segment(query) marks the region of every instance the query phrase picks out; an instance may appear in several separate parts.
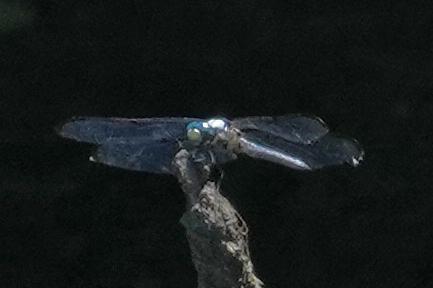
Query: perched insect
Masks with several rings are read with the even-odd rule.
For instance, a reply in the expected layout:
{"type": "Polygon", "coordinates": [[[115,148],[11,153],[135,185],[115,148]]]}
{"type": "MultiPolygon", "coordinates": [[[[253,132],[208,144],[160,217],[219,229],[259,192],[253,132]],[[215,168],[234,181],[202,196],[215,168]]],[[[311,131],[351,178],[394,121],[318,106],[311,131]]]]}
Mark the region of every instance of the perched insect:
{"type": "Polygon", "coordinates": [[[222,118],[199,119],[195,118],[146,118],[138,119],[116,118],[81,117],[73,118],[61,126],[58,131],[61,136],[83,142],[95,144],[99,147],[89,160],[121,168],[156,173],[163,173],[172,174],[171,163],[175,155],[182,147],[192,152],[196,161],[205,161],[218,165],[237,159],[238,154],[244,154],[253,158],[266,160],[299,170],[311,170],[348,163],[353,166],[357,166],[364,156],[364,151],[356,140],[336,136],[331,133],[326,125],[320,118],[298,114],[292,114],[284,116],[270,117],[264,116],[237,118],[233,120],[222,118]]]}

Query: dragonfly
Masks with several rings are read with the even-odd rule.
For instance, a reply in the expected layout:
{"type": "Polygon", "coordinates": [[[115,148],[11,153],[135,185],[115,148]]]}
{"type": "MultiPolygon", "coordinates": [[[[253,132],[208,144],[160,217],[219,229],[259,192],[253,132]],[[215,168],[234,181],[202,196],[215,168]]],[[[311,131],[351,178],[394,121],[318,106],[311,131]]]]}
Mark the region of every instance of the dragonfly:
{"type": "Polygon", "coordinates": [[[265,160],[297,170],[314,170],[326,167],[347,164],[356,167],[364,157],[364,151],[356,140],[331,133],[324,121],[318,117],[304,114],[290,114],[279,116],[257,116],[237,118],[232,120],[222,117],[216,117],[207,119],[182,117],[144,118],[76,117],[67,121],[57,129],[59,135],[66,138],[96,145],[96,149],[89,159],[94,162],[125,169],[152,173],[173,174],[172,162],[179,149],[187,149],[193,156],[194,161],[216,166],[235,160],[242,154],[255,159],[265,160]]]}

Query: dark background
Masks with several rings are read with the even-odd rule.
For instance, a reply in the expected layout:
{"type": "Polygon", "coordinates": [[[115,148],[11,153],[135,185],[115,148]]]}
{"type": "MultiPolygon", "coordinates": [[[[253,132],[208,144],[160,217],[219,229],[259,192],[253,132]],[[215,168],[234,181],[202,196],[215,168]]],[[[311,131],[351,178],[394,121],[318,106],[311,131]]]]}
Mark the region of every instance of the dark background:
{"type": "Polygon", "coordinates": [[[57,138],[53,130],[54,125],[74,115],[134,117],[174,116],[207,117],[217,115],[230,117],[308,112],[322,117],[334,130],[357,138],[366,150],[366,161],[358,168],[340,167],[309,173],[300,173],[269,163],[244,158],[226,166],[224,192],[237,206],[250,226],[251,249],[258,274],[268,287],[418,287],[433,287],[433,194],[431,190],[432,159],[433,15],[431,7],[410,1],[377,1],[372,4],[308,1],[181,1],[37,1],[10,1],[0,0],[0,287],[195,287],[196,278],[183,228],[178,222],[185,204],[182,192],[173,177],[125,171],[87,162],[91,147],[57,138]]]}

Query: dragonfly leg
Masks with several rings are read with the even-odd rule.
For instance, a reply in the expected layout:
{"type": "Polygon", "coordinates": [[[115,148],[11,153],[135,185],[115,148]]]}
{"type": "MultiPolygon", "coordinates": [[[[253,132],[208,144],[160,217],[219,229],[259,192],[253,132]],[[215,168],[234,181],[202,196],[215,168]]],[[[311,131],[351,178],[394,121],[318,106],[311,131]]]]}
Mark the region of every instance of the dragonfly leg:
{"type": "Polygon", "coordinates": [[[192,154],[194,162],[195,162],[199,165],[200,165],[207,171],[208,175],[208,179],[214,182],[216,182],[218,188],[220,187],[220,183],[223,175],[223,171],[221,167],[218,163],[215,153],[211,150],[195,150],[192,154]]]}
{"type": "Polygon", "coordinates": [[[216,185],[217,191],[220,191],[222,180],[224,176],[224,172],[221,168],[220,170],[219,167],[215,167],[215,170],[218,170],[219,174],[216,180],[216,185]]]}
{"type": "Polygon", "coordinates": [[[210,173],[209,179],[210,179],[216,183],[216,187],[219,192],[220,188],[223,176],[224,176],[224,172],[222,168],[218,163],[216,159],[215,154],[211,151],[209,150],[208,152],[211,160],[210,173]]]}

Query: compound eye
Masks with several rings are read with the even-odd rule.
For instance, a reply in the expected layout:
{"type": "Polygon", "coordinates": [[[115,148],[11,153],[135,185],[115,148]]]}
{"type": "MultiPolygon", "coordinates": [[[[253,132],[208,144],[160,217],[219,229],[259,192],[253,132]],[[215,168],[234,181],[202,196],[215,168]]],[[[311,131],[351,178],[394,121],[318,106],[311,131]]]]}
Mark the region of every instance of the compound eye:
{"type": "Polygon", "coordinates": [[[199,129],[195,128],[192,128],[187,130],[187,136],[188,140],[195,142],[201,142],[202,138],[201,131],[199,129]]]}

